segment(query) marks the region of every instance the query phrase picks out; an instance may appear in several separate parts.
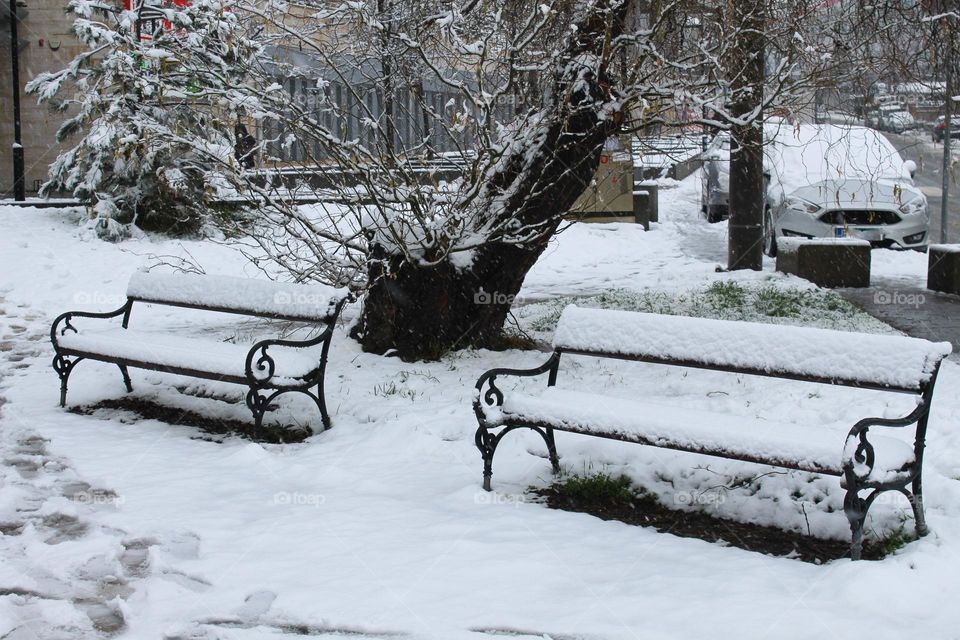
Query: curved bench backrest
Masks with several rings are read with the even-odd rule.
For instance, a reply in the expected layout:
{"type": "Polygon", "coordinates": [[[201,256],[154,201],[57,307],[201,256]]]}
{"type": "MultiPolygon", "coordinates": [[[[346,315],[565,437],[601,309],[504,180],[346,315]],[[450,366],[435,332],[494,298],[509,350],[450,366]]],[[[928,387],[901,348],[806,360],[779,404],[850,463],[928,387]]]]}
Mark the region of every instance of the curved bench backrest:
{"type": "Polygon", "coordinates": [[[319,285],[292,284],[227,276],[213,276],[185,273],[168,274],[137,272],[130,279],[127,290],[127,298],[133,301],[239,314],[282,320],[330,323],[336,316],[340,306],[350,295],[348,290],[319,285]]]}
{"type": "Polygon", "coordinates": [[[941,362],[953,350],[949,342],[936,343],[912,337],[866,334],[823,329],[610,310],[580,308],[572,304],[563,311],[552,344],[557,351],[778,377],[864,388],[916,393],[924,392],[941,362]]]}

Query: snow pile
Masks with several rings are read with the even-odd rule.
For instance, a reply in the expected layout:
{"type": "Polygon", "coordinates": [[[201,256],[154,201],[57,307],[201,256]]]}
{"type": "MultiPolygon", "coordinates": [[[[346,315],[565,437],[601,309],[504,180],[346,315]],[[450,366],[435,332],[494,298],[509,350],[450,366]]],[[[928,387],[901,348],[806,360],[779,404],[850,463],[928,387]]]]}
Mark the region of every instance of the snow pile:
{"type": "Polygon", "coordinates": [[[796,253],[801,246],[828,246],[871,247],[870,242],[866,240],[848,237],[840,238],[811,238],[789,237],[777,238],[777,245],[778,251],[786,253],[796,253]]]}
{"type": "MultiPolygon", "coordinates": [[[[539,395],[516,393],[506,395],[502,409],[487,409],[493,424],[544,423],[561,430],[615,435],[631,441],[684,450],[708,453],[725,453],[735,457],[769,460],[783,465],[815,472],[841,473],[848,430],[770,421],[663,405],[647,402],[602,396],[551,387],[539,395]]],[[[877,470],[896,470],[914,461],[913,447],[900,440],[874,435],[869,439],[877,449],[877,470]]]]}
{"type": "Polygon", "coordinates": [[[135,300],[214,308],[226,311],[292,319],[313,320],[324,320],[331,315],[338,304],[349,296],[349,291],[318,284],[310,285],[292,284],[224,276],[215,276],[185,273],[164,274],[140,271],[131,276],[126,295],[135,300]]]}
{"type": "Polygon", "coordinates": [[[555,349],[590,352],[605,352],[652,359],[677,360],[712,365],[754,369],[772,373],[818,377],[917,390],[930,378],[938,362],[953,351],[950,343],[933,343],[917,338],[863,334],[814,328],[776,326],[765,324],[627,312],[615,310],[583,309],[571,304],[562,314],[553,342],[555,349]]]}
{"type": "MultiPolygon", "coordinates": [[[[244,379],[246,361],[251,345],[237,344],[152,332],[140,331],[117,328],[95,331],[67,332],[58,338],[58,343],[63,349],[74,352],[97,355],[134,362],[146,362],[169,368],[205,372],[212,375],[244,379]]],[[[320,352],[313,357],[304,352],[297,352],[280,347],[268,348],[268,355],[275,361],[277,378],[272,379],[277,384],[280,378],[296,379],[306,377],[320,367],[320,352]]],[[[252,364],[255,377],[262,378],[257,368],[255,359],[252,364]]]]}
{"type": "Polygon", "coordinates": [[[960,253],[960,244],[933,244],[929,246],[929,250],[931,250],[946,253],[960,253]]]}

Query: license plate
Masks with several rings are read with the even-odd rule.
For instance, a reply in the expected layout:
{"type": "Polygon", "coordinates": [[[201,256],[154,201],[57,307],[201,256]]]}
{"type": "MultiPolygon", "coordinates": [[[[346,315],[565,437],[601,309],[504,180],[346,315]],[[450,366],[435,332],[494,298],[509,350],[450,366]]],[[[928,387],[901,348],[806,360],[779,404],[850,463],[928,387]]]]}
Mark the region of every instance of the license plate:
{"type": "Polygon", "coordinates": [[[880,241],[884,239],[884,235],[882,231],[874,228],[867,229],[853,229],[850,235],[859,238],[870,241],[880,241]]]}

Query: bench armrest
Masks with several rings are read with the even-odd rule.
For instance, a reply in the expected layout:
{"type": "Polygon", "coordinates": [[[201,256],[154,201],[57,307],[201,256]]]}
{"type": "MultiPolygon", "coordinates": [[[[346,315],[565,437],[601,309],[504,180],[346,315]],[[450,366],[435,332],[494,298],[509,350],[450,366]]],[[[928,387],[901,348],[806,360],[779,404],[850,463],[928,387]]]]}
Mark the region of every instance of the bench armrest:
{"type": "Polygon", "coordinates": [[[915,444],[915,452],[917,456],[922,455],[923,441],[927,417],[929,410],[929,402],[922,398],[915,409],[905,416],[898,418],[866,418],[859,421],[853,426],[847,436],[843,458],[843,469],[845,475],[853,474],[859,479],[867,478],[872,475],[875,467],[875,453],[873,445],[868,438],[869,429],[875,426],[899,428],[917,424],[917,432],[915,444]]]}
{"type": "Polygon", "coordinates": [[[307,340],[267,339],[254,343],[247,354],[245,365],[245,374],[252,388],[295,389],[301,389],[305,386],[322,383],[331,339],[338,317],[345,305],[353,300],[353,296],[348,296],[339,302],[332,313],[326,320],[327,327],[315,337],[307,340]],[[298,384],[279,384],[270,382],[277,372],[276,363],[272,356],[268,353],[268,349],[273,346],[293,348],[308,348],[323,343],[321,356],[314,371],[314,376],[298,384]]]}
{"type": "Polygon", "coordinates": [[[108,319],[122,316],[126,317],[130,310],[132,303],[129,299],[123,306],[113,311],[107,312],[101,312],[69,311],[61,314],[54,321],[51,326],[50,337],[55,350],[58,350],[58,336],[62,336],[68,331],[78,332],[71,322],[74,318],[108,319]]]}
{"type": "Polygon", "coordinates": [[[501,406],[504,400],[503,393],[496,385],[496,377],[501,376],[534,377],[550,371],[551,376],[548,384],[552,385],[555,380],[556,372],[560,359],[560,353],[555,351],[548,360],[538,367],[529,369],[496,368],[488,371],[481,375],[476,384],[473,403],[475,414],[482,425],[484,420],[483,407],[501,406]]]}
{"type": "Polygon", "coordinates": [[[251,386],[255,388],[290,389],[298,389],[318,383],[322,380],[330,343],[335,325],[332,321],[323,331],[313,338],[305,340],[273,339],[266,339],[254,343],[247,354],[245,365],[245,374],[251,386]],[[301,348],[309,348],[319,344],[323,345],[320,357],[312,374],[298,383],[283,383],[273,380],[275,376],[284,379],[283,372],[277,370],[277,363],[269,352],[270,347],[301,348]]]}

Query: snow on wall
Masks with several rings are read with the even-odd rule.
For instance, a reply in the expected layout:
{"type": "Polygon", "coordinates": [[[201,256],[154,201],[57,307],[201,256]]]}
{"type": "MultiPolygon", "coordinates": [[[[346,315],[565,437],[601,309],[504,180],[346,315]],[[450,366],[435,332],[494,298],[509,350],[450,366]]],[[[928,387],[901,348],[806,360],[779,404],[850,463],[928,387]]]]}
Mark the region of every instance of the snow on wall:
{"type": "Polygon", "coordinates": [[[929,246],[929,250],[937,251],[947,253],[960,253],[960,244],[933,244],[929,246]]]}
{"type": "Polygon", "coordinates": [[[832,330],[674,316],[611,310],[588,309],[570,305],[563,312],[554,337],[553,346],[561,349],[609,352],[626,355],[688,360],[715,365],[727,364],[740,367],[810,376],[837,377],[859,382],[915,389],[929,379],[937,362],[953,350],[949,342],[934,343],[918,338],[864,334],[832,330]]]}
{"type": "Polygon", "coordinates": [[[810,238],[788,237],[782,237],[777,239],[777,250],[786,253],[796,253],[801,246],[847,246],[852,247],[861,246],[870,247],[869,241],[861,239],[847,237],[841,238],[810,238]]]}
{"type": "Polygon", "coordinates": [[[347,290],[317,284],[311,285],[293,284],[226,276],[215,276],[185,273],[153,273],[140,271],[131,277],[127,290],[128,297],[144,300],[179,304],[208,306],[260,315],[272,315],[309,320],[322,320],[334,311],[335,306],[350,294],[347,290]]]}

